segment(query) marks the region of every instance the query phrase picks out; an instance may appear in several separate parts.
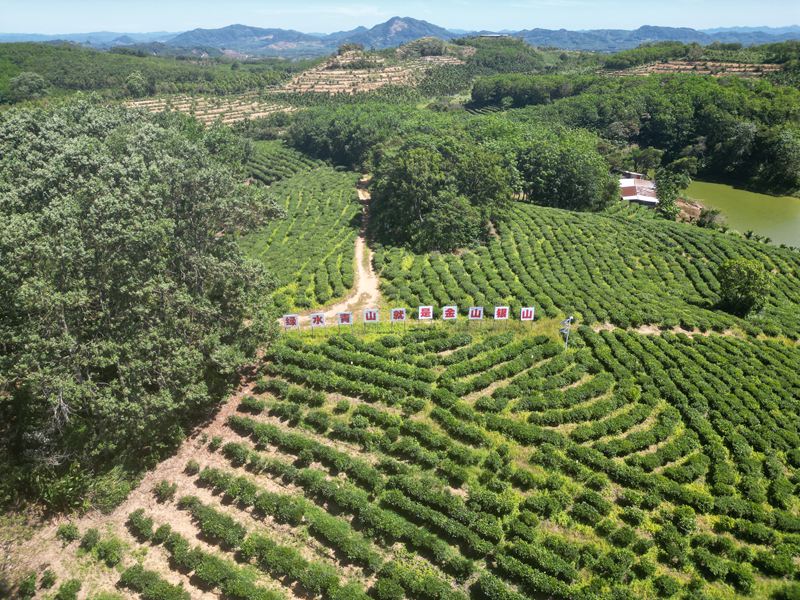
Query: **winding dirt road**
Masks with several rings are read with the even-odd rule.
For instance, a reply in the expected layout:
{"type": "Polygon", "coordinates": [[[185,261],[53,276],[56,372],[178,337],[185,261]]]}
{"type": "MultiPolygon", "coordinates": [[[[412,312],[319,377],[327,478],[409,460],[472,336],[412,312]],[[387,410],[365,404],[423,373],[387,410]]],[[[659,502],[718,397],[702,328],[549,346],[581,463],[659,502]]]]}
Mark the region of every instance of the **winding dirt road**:
{"type": "Polygon", "coordinates": [[[355,277],[354,288],[346,299],[333,305],[324,308],[307,311],[301,314],[300,322],[302,327],[308,327],[310,320],[310,314],[324,313],[327,325],[331,326],[336,324],[336,315],[341,312],[353,312],[366,308],[379,306],[380,298],[379,279],[372,267],[371,253],[366,242],[366,230],[369,214],[369,205],[371,197],[367,187],[370,178],[366,176],[359,181],[357,191],[359,199],[362,205],[362,227],[355,243],[355,277]]]}

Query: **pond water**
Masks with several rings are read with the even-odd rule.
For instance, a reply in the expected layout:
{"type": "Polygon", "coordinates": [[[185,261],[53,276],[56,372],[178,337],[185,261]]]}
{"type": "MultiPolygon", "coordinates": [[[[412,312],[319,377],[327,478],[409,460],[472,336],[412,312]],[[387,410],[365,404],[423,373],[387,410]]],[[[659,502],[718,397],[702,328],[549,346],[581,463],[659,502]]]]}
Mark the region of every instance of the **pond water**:
{"type": "Polygon", "coordinates": [[[729,185],[695,181],[688,188],[686,195],[707,207],[720,209],[727,225],[731,228],[743,233],[749,230],[772,239],[775,244],[784,244],[800,247],[800,197],[779,197],[756,193],[736,188],[729,185]]]}

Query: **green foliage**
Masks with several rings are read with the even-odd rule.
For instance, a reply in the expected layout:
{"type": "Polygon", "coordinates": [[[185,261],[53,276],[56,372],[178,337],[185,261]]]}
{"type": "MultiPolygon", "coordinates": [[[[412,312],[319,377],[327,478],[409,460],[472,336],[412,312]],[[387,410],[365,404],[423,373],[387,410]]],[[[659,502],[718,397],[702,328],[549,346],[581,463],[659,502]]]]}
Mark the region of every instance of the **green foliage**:
{"type": "Polygon", "coordinates": [[[409,140],[394,151],[383,156],[375,171],[371,209],[370,229],[384,243],[406,244],[418,250],[451,251],[486,238],[488,218],[507,204],[512,194],[501,160],[494,154],[455,138],[440,138],[421,137],[409,140]]]}
{"type": "Polygon", "coordinates": [[[719,267],[717,275],[720,283],[720,294],[723,306],[736,313],[743,315],[761,308],[765,302],[771,286],[771,276],[762,263],[756,260],[741,257],[724,261],[719,267]]]}
{"type": "MultiPolygon", "coordinates": [[[[285,80],[293,73],[308,67],[309,61],[263,60],[245,62],[240,69],[234,69],[229,61],[193,58],[189,60],[148,56],[136,56],[119,52],[102,52],[71,44],[8,43],[0,45],[0,101],[16,101],[10,89],[10,81],[24,73],[34,73],[43,78],[48,87],[58,90],[100,90],[112,97],[124,97],[130,94],[127,84],[133,76],[137,80],[136,91],[147,95],[183,92],[230,94],[258,90],[285,80]]],[[[42,91],[38,83],[35,89],[42,91]]]]}
{"type": "Polygon", "coordinates": [[[134,71],[125,79],[125,89],[127,94],[135,98],[140,98],[148,94],[148,90],[147,83],[144,77],[140,71],[134,71]]]}
{"type": "Polygon", "coordinates": [[[40,585],[41,589],[48,589],[52,588],[56,581],[57,577],[53,571],[48,568],[42,574],[40,585]]]}
{"type": "Polygon", "coordinates": [[[18,102],[26,100],[34,100],[43,97],[47,92],[47,82],[38,73],[32,72],[23,72],[18,75],[9,81],[9,97],[12,102],[18,102]]]}
{"type": "Polygon", "coordinates": [[[153,492],[157,500],[161,503],[167,502],[173,499],[177,490],[177,483],[170,483],[166,480],[162,480],[154,487],[153,492]]]}
{"type": "Polygon", "coordinates": [[[152,571],[145,570],[141,565],[137,564],[130,567],[123,572],[120,578],[120,584],[121,586],[138,592],[144,600],[189,600],[190,596],[182,587],[173,585],[162,579],[160,575],[152,571]]]}
{"type": "Polygon", "coordinates": [[[79,531],[76,525],[70,522],[59,525],[56,535],[64,544],[68,544],[73,541],[79,539],[80,535],[79,531]]]}
{"type": "Polygon", "coordinates": [[[794,193],[799,190],[800,140],[796,123],[800,108],[800,92],[790,87],[782,87],[758,79],[700,77],[692,75],[666,75],[640,78],[600,78],[578,95],[508,113],[508,119],[534,124],[559,122],[569,127],[590,129],[609,143],[604,152],[617,162],[619,145],[636,144],[642,149],[653,148],[663,151],[664,164],[677,171],[730,181],[737,181],[754,188],[774,193],[794,193]]]}
{"type": "Polygon", "coordinates": [[[77,600],[77,596],[82,586],[81,582],[75,578],[61,584],[58,589],[54,597],[54,600],[77,600]]]}
{"type": "Polygon", "coordinates": [[[478,107],[490,105],[503,106],[504,108],[517,107],[540,104],[546,104],[555,100],[580,94],[595,81],[595,77],[579,77],[563,75],[533,75],[518,73],[499,75],[476,79],[472,89],[472,103],[478,107]]]}
{"type": "Polygon", "coordinates": [[[522,181],[522,189],[527,200],[542,205],[575,210],[600,210],[619,197],[618,184],[609,174],[608,166],[597,150],[597,141],[590,135],[576,131],[540,129],[531,135],[518,152],[518,167],[522,181]]]}
{"type": "Polygon", "coordinates": [[[262,303],[270,283],[261,269],[243,258],[231,233],[275,213],[262,193],[238,183],[234,172],[204,148],[206,133],[183,131],[178,120],[159,125],[140,115],[78,101],[51,110],[21,109],[4,112],[0,120],[0,168],[9,175],[0,182],[1,327],[6,344],[0,360],[0,380],[9,400],[1,406],[6,440],[2,460],[13,467],[18,487],[53,507],[80,503],[95,472],[108,471],[110,478],[97,480],[96,499],[105,509],[117,505],[131,487],[112,467],[129,459],[140,468],[180,441],[183,428],[221,398],[232,375],[268,337],[272,324],[262,303]]]}
{"type": "Polygon", "coordinates": [[[95,549],[98,558],[105,563],[108,567],[112,567],[118,564],[121,560],[124,549],[122,541],[116,537],[112,536],[101,540],[96,544],[95,549]]]}
{"type": "Polygon", "coordinates": [[[17,594],[19,598],[28,600],[34,597],[36,593],[36,587],[37,577],[36,573],[31,573],[23,578],[18,587],[17,594]]]}
{"type": "Polygon", "coordinates": [[[318,166],[307,173],[300,172],[271,186],[270,195],[276,198],[285,212],[285,218],[240,239],[240,246],[250,258],[264,265],[274,275],[278,289],[273,297],[279,309],[285,312],[328,304],[333,299],[344,297],[354,284],[354,242],[358,233],[360,208],[357,199],[355,174],[338,172],[328,167],[318,166]]]}
{"type": "Polygon", "coordinates": [[[690,183],[690,179],[686,176],[667,169],[659,169],[656,173],[656,182],[657,196],[659,201],[658,208],[659,213],[669,219],[674,220],[678,215],[680,211],[677,201],[683,191],[687,188],[690,183]]]}
{"type": "Polygon", "coordinates": [[[699,46],[695,44],[691,45],[675,42],[668,41],[642,45],[636,48],[615,53],[604,60],[604,66],[608,69],[624,69],[652,62],[663,61],[686,57],[690,51],[695,48],[699,49],[699,46]]]}
{"type": "Polygon", "coordinates": [[[94,549],[100,540],[100,535],[99,531],[95,528],[89,528],[84,534],[81,539],[80,544],[80,548],[86,551],[90,551],[94,549]]]}

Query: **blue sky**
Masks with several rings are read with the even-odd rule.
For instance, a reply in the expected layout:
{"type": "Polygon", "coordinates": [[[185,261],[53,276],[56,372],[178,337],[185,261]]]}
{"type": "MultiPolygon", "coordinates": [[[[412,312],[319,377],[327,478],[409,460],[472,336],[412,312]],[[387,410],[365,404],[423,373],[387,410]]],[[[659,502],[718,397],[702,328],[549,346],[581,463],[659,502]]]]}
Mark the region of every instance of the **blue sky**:
{"type": "Polygon", "coordinates": [[[307,32],[328,32],[352,28],[358,25],[370,26],[396,15],[424,19],[448,28],[485,29],[565,28],[570,29],[613,28],[632,29],[644,24],[706,28],[721,26],[784,26],[800,23],[800,0],[494,0],[406,0],[401,2],[389,0],[160,0],[0,0],[0,33],[66,33],[108,30],[130,32],[187,30],[197,27],[215,28],[235,23],[266,27],[292,28],[307,32]]]}

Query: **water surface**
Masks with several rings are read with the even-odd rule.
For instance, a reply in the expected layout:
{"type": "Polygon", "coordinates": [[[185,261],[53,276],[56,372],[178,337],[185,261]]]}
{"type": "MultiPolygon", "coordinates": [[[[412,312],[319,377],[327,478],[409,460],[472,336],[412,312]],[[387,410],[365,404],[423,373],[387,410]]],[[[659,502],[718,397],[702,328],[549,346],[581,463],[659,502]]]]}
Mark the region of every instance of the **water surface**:
{"type": "Polygon", "coordinates": [[[800,197],[779,197],[756,193],[736,188],[729,185],[696,181],[688,188],[687,195],[707,207],[720,209],[728,226],[743,233],[750,230],[760,235],[768,237],[776,244],[784,244],[800,247],[800,197]]]}

